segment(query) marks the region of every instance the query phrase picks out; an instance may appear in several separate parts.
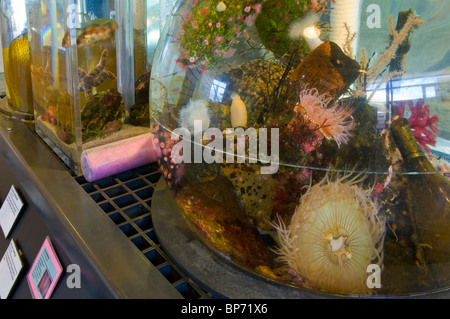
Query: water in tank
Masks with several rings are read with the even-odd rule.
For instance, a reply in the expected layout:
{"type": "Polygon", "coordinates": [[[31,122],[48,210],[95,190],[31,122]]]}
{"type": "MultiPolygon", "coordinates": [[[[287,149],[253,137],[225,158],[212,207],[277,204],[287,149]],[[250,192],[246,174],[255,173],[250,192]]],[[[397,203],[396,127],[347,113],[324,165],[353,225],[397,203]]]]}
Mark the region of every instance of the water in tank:
{"type": "Polygon", "coordinates": [[[181,0],[169,18],[156,52],[152,72],[150,99],[152,128],[158,148],[158,162],[166,182],[186,221],[206,246],[231,262],[258,276],[300,289],[336,295],[353,296],[412,296],[444,291],[450,287],[450,215],[449,156],[450,152],[448,20],[446,14],[450,9],[449,1],[319,0],[181,0]]]}
{"type": "Polygon", "coordinates": [[[33,114],[32,87],[31,81],[30,66],[30,56],[27,31],[27,20],[25,0],[18,1],[2,1],[0,5],[1,40],[6,89],[7,103],[0,108],[1,111],[7,115],[19,118],[25,120],[33,120],[33,114]]]}
{"type": "Polygon", "coordinates": [[[155,0],[139,0],[129,1],[107,0],[98,1],[88,0],[71,1],[55,0],[38,1],[34,0],[27,0],[28,28],[29,45],[31,54],[31,75],[36,132],[46,141],[76,174],[81,173],[81,156],[83,151],[149,133],[149,109],[148,105],[150,73],[154,50],[160,33],[159,2],[155,0]]]}

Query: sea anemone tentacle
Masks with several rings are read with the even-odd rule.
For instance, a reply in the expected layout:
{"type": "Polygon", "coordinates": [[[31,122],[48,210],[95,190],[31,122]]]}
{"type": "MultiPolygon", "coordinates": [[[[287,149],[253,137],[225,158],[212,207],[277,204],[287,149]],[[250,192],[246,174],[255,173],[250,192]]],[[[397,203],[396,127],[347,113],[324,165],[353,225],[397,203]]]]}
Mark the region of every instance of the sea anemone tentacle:
{"type": "Polygon", "coordinates": [[[209,128],[211,119],[210,118],[210,113],[208,107],[208,100],[191,100],[188,104],[179,111],[179,126],[188,129],[192,134],[194,131],[195,121],[201,121],[202,127],[202,131],[203,131],[209,128]]]}
{"type": "Polygon", "coordinates": [[[328,139],[333,139],[339,147],[343,144],[347,144],[350,136],[350,131],[354,128],[355,124],[352,115],[352,111],[349,106],[348,106],[343,103],[332,103],[332,97],[328,94],[319,94],[318,90],[314,88],[309,89],[307,88],[300,92],[300,102],[296,106],[294,110],[308,120],[318,126],[321,133],[328,139]]]}
{"type": "Polygon", "coordinates": [[[371,294],[372,290],[367,285],[367,267],[372,264],[376,264],[382,267],[385,230],[385,221],[378,213],[379,209],[376,201],[371,197],[372,189],[365,189],[360,186],[365,177],[361,174],[354,174],[350,173],[339,176],[329,173],[318,183],[309,187],[306,193],[301,197],[300,202],[288,226],[281,222],[275,226],[278,236],[280,248],[277,252],[280,256],[280,261],[285,263],[299,278],[303,278],[313,288],[324,292],[342,294],[371,294]]]}

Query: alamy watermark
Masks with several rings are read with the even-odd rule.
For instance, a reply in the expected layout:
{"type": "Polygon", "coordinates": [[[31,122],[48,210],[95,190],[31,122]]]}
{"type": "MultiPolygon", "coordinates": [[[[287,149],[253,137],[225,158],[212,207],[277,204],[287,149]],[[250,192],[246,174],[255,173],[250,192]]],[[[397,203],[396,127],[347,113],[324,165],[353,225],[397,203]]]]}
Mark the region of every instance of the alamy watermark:
{"type": "Polygon", "coordinates": [[[371,289],[377,288],[377,289],[381,288],[381,269],[379,265],[375,264],[371,264],[367,267],[366,271],[369,275],[366,281],[367,287],[371,289]]]}
{"type": "Polygon", "coordinates": [[[66,284],[69,289],[75,289],[73,288],[80,289],[81,287],[81,269],[79,265],[75,264],[72,264],[67,267],[67,273],[70,273],[66,280],[66,284]]]}
{"type": "MultiPolygon", "coordinates": [[[[368,276],[366,282],[368,288],[373,289],[377,289],[381,288],[381,269],[379,265],[375,264],[370,264],[366,269],[368,276]]],[[[81,269],[79,265],[75,264],[72,264],[67,267],[67,273],[70,273],[66,280],[66,284],[69,289],[75,289],[73,288],[80,289],[81,287],[81,269]]]]}
{"type": "Polygon", "coordinates": [[[260,174],[273,174],[277,173],[279,166],[279,128],[270,128],[270,145],[269,144],[269,132],[267,128],[250,128],[244,129],[240,127],[235,129],[227,129],[223,131],[217,128],[208,128],[203,131],[202,120],[194,120],[193,132],[186,128],[177,128],[172,132],[171,139],[175,141],[179,141],[173,148],[171,153],[173,161],[177,164],[184,163],[205,163],[209,164],[216,163],[256,163],[269,164],[266,166],[261,166],[260,174]],[[203,142],[209,142],[206,146],[203,142]]]}
{"type": "Polygon", "coordinates": [[[366,12],[371,14],[368,15],[366,23],[367,23],[367,27],[370,29],[374,29],[374,28],[378,29],[381,28],[381,9],[379,5],[375,4],[371,4],[367,6],[366,12]]]}

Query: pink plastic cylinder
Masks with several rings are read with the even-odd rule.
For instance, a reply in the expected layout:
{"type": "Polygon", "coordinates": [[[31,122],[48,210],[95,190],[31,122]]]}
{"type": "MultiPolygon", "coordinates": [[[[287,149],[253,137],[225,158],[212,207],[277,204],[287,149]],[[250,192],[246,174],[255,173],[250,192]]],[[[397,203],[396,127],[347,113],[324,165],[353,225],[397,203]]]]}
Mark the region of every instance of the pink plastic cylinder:
{"type": "Polygon", "coordinates": [[[88,182],[92,182],[100,179],[148,164],[156,161],[156,156],[153,142],[154,138],[152,133],[148,133],[142,135],[100,146],[85,150],[81,156],[81,164],[83,175],[88,182]]]}

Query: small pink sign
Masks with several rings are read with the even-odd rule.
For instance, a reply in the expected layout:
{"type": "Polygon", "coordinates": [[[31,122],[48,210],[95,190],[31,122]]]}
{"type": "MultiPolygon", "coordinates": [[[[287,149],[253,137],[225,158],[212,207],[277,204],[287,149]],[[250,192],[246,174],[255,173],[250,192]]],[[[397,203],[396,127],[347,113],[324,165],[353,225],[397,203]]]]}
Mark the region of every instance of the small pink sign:
{"type": "Polygon", "coordinates": [[[35,299],[49,299],[63,271],[62,267],[51,243],[49,237],[47,237],[38,254],[27,276],[27,280],[33,297],[35,299]]]}

